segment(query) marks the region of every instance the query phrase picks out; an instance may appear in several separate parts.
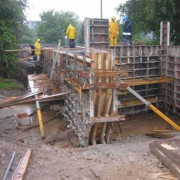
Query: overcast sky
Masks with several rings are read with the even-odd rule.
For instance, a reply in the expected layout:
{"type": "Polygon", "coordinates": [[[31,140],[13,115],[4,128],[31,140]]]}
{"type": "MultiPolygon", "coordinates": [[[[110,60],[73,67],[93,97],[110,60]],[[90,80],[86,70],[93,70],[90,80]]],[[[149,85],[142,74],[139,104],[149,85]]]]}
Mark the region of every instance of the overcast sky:
{"type": "MultiPolygon", "coordinates": [[[[27,20],[40,20],[39,15],[40,14],[44,11],[52,10],[53,9],[56,11],[68,11],[73,12],[78,15],[81,20],[82,20],[86,17],[91,18],[100,18],[101,15],[100,10],[100,0],[28,0],[29,2],[29,8],[26,9],[27,20]]],[[[115,16],[118,20],[119,18],[114,8],[123,3],[127,1],[125,0],[102,0],[103,4],[103,18],[108,19],[109,19],[113,16],[115,16]]]]}

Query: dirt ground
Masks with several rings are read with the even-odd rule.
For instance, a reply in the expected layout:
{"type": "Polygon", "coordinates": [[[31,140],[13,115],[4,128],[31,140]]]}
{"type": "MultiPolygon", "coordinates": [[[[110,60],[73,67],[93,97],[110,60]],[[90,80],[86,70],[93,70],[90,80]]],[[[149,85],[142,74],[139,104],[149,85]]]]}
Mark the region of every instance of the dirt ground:
{"type": "MultiPolygon", "coordinates": [[[[21,158],[26,152],[27,148],[31,148],[33,152],[25,179],[30,180],[64,180],[68,179],[73,180],[152,180],[156,179],[160,180],[171,179],[176,179],[169,171],[154,155],[150,153],[149,144],[157,139],[145,135],[148,131],[156,129],[164,129],[167,127],[166,123],[154,114],[152,113],[147,113],[129,118],[128,118],[126,122],[120,122],[121,132],[118,125],[114,124],[112,131],[111,144],[103,145],[90,146],[86,148],[82,148],[78,146],[78,141],[75,135],[72,134],[64,139],[53,144],[46,144],[45,141],[41,139],[39,129],[38,127],[28,130],[21,130],[17,128],[18,121],[17,114],[19,113],[26,112],[29,114],[33,112],[35,107],[33,106],[21,105],[0,109],[0,179],[3,179],[5,172],[7,168],[13,152],[16,152],[14,161],[9,173],[7,179],[11,179],[13,173],[17,167],[21,158]]],[[[45,129],[47,137],[48,138],[62,130],[62,127],[65,123],[62,117],[57,118],[57,112],[48,109],[48,107],[43,109],[43,121],[52,120],[45,124],[45,129]]],[[[32,118],[33,124],[37,124],[37,119],[35,114],[32,118]]],[[[0,96],[1,101],[5,99],[5,96],[0,96]]]]}

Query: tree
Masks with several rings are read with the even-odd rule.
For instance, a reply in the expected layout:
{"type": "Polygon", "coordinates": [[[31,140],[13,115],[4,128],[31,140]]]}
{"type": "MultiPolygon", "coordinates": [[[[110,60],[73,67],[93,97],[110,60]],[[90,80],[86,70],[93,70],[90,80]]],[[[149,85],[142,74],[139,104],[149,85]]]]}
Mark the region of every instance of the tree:
{"type": "Polygon", "coordinates": [[[160,22],[163,21],[170,21],[171,27],[171,42],[174,44],[180,44],[180,30],[179,32],[180,24],[179,20],[180,16],[180,12],[179,14],[180,8],[180,1],[178,0],[128,0],[126,3],[117,7],[117,13],[118,11],[121,15],[123,14],[127,14],[133,23],[134,31],[136,33],[144,32],[145,33],[152,33],[153,31],[154,39],[159,40],[160,33],[160,22]]]}
{"type": "Polygon", "coordinates": [[[24,23],[24,25],[21,30],[21,35],[19,41],[20,44],[34,44],[34,43],[36,39],[36,28],[32,27],[30,27],[30,24],[36,24],[36,21],[31,22],[33,21],[24,23]]]}
{"type": "Polygon", "coordinates": [[[26,0],[9,0],[3,1],[5,0],[0,0],[0,5],[1,3],[0,10],[0,76],[3,77],[12,77],[16,69],[17,65],[15,56],[11,54],[6,54],[5,56],[4,50],[9,49],[14,49],[17,47],[17,43],[20,36],[19,30],[23,25],[25,18],[23,11],[26,5],[26,0]]]}
{"type": "Polygon", "coordinates": [[[49,43],[57,43],[59,39],[61,39],[63,44],[66,30],[69,24],[72,24],[77,30],[78,38],[77,36],[76,42],[79,42],[80,36],[81,35],[83,35],[80,32],[82,28],[82,24],[79,20],[78,16],[76,15],[72,12],[66,12],[60,11],[62,12],[57,12],[53,10],[45,12],[44,11],[41,15],[41,20],[38,24],[37,32],[38,38],[42,39],[42,42],[49,43]]]}

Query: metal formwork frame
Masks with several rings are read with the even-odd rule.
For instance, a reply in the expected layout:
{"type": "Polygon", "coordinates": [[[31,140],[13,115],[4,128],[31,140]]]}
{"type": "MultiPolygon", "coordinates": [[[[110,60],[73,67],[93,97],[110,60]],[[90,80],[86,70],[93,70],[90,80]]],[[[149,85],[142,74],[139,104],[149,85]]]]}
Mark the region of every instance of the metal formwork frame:
{"type": "Polygon", "coordinates": [[[160,44],[162,48],[162,49],[166,49],[170,44],[170,22],[161,22],[160,25],[160,44]]]}

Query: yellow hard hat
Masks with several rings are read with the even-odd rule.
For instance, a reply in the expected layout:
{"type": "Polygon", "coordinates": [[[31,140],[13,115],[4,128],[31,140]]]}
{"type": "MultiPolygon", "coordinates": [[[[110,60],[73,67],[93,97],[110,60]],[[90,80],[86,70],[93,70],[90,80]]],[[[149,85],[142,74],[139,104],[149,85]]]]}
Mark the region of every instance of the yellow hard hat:
{"type": "Polygon", "coordinates": [[[111,16],[113,17],[111,19],[115,20],[116,19],[115,16],[111,16]]]}
{"type": "Polygon", "coordinates": [[[39,37],[37,40],[38,41],[40,41],[39,37]]]}

